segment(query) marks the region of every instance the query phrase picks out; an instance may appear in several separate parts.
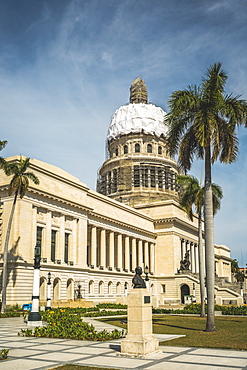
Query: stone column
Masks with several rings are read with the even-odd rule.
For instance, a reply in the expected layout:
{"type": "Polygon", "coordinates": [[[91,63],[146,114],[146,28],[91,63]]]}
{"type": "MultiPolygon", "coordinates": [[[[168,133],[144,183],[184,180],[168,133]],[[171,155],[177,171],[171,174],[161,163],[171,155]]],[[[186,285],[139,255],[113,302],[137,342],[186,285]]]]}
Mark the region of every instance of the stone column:
{"type": "Polygon", "coordinates": [[[100,264],[101,268],[105,269],[106,265],[106,230],[104,229],[102,229],[100,233],[100,264]]]}
{"type": "Polygon", "coordinates": [[[51,212],[49,211],[47,211],[46,218],[45,239],[44,248],[44,252],[43,257],[46,257],[48,260],[49,262],[51,259],[51,212]]]}
{"type": "Polygon", "coordinates": [[[148,266],[150,270],[149,252],[149,244],[148,242],[144,242],[144,265],[145,265],[144,267],[148,266]]]}
{"type": "Polygon", "coordinates": [[[117,248],[117,270],[120,271],[122,270],[122,234],[118,234],[117,238],[118,240],[117,245],[118,243],[117,248]]]}
{"type": "Polygon", "coordinates": [[[78,223],[77,242],[78,246],[77,251],[77,259],[78,265],[82,268],[86,268],[87,264],[87,237],[88,239],[87,231],[88,225],[86,217],[85,219],[79,219],[78,223]]]}
{"type": "Polygon", "coordinates": [[[134,237],[132,240],[132,271],[134,271],[137,266],[136,255],[136,240],[134,237]]]}
{"type": "Polygon", "coordinates": [[[181,239],[181,260],[183,260],[186,252],[186,248],[185,241],[184,239],[181,239]]]}
{"type": "Polygon", "coordinates": [[[112,231],[110,231],[109,236],[109,269],[113,270],[112,269],[114,268],[114,232],[112,231]]]}
{"type": "Polygon", "coordinates": [[[190,243],[190,251],[191,267],[191,272],[194,273],[195,271],[195,260],[194,247],[194,243],[190,243]]]}
{"type": "Polygon", "coordinates": [[[154,265],[155,254],[155,250],[154,245],[152,242],[150,245],[150,265],[149,269],[150,273],[154,274],[154,269],[155,263],[154,265]]]}
{"type": "Polygon", "coordinates": [[[65,237],[65,217],[64,215],[60,215],[59,220],[59,233],[57,253],[57,259],[62,261],[61,262],[61,263],[64,262],[64,255],[65,237]]]}
{"type": "Polygon", "coordinates": [[[143,244],[142,240],[138,240],[138,266],[140,266],[143,270],[143,244]]]}
{"type": "Polygon", "coordinates": [[[96,236],[97,228],[94,226],[92,226],[91,231],[91,251],[90,262],[91,268],[95,268],[96,266],[96,236]]]}
{"type": "Polygon", "coordinates": [[[130,244],[129,236],[125,236],[125,242],[124,246],[125,250],[125,254],[124,269],[125,271],[129,271],[130,269],[130,246],[129,242],[130,244]]]}
{"type": "Polygon", "coordinates": [[[72,235],[70,235],[71,238],[69,248],[69,259],[72,261],[74,261],[74,264],[77,264],[76,252],[77,244],[76,246],[77,234],[77,221],[78,220],[74,219],[72,221],[72,235]]]}

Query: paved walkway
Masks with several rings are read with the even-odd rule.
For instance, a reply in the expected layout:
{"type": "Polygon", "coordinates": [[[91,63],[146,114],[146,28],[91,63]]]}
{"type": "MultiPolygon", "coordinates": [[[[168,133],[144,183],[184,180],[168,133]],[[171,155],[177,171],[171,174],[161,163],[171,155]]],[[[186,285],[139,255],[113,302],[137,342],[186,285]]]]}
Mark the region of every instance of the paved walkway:
{"type": "MultiPolygon", "coordinates": [[[[106,342],[95,342],[48,338],[20,337],[16,334],[23,328],[26,328],[22,318],[0,318],[0,349],[5,348],[10,348],[8,361],[0,361],[0,370],[14,370],[49,369],[66,363],[123,369],[150,370],[214,370],[225,370],[247,369],[247,351],[241,351],[223,350],[160,346],[161,353],[151,355],[144,359],[123,357],[115,355],[120,351],[120,346],[121,340],[117,340],[106,342]]],[[[95,324],[96,328],[99,330],[112,328],[109,324],[99,323],[90,318],[88,322],[95,324]]],[[[170,339],[175,336],[163,335],[159,339],[170,339]]]]}

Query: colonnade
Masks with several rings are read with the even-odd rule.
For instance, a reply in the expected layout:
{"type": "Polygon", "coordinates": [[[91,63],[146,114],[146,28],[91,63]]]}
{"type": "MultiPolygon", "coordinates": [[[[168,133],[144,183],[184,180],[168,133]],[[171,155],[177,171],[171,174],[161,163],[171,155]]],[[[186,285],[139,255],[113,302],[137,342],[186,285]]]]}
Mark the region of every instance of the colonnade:
{"type": "Polygon", "coordinates": [[[190,268],[191,272],[194,273],[199,273],[199,263],[198,246],[197,244],[188,240],[182,239],[181,240],[181,260],[183,260],[185,256],[186,252],[189,252],[190,268]]]}
{"type": "Polygon", "coordinates": [[[115,231],[109,230],[93,225],[89,225],[88,230],[88,244],[87,263],[90,268],[98,268],[102,270],[107,269],[111,271],[115,270],[118,271],[133,272],[137,266],[143,267],[148,266],[150,274],[154,274],[154,243],[115,231]]]}

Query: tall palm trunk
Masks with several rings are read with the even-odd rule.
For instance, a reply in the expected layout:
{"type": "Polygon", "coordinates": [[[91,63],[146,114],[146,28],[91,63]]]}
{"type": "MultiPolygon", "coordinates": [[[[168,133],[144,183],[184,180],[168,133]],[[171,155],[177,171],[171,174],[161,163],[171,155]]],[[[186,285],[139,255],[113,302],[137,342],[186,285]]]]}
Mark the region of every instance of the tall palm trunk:
{"type": "Polygon", "coordinates": [[[211,155],[210,144],[205,147],[205,184],[204,207],[205,231],[205,250],[206,272],[206,278],[207,300],[207,316],[206,331],[212,332],[216,330],[215,326],[214,313],[214,296],[215,274],[214,248],[214,230],[213,207],[211,179],[211,155]]]}
{"type": "Polygon", "coordinates": [[[2,283],[2,296],[1,313],[5,313],[6,311],[6,301],[7,285],[7,281],[8,261],[8,249],[10,236],[13,219],[17,198],[18,193],[16,192],[15,194],[13,203],[10,215],[7,229],[6,234],[5,242],[4,246],[3,263],[2,283]]]}
{"type": "Polygon", "coordinates": [[[200,316],[203,317],[205,317],[205,292],[204,277],[205,279],[204,266],[203,249],[202,230],[202,221],[201,214],[199,214],[198,217],[198,245],[199,265],[199,274],[200,288],[201,308],[201,312],[200,316]]]}

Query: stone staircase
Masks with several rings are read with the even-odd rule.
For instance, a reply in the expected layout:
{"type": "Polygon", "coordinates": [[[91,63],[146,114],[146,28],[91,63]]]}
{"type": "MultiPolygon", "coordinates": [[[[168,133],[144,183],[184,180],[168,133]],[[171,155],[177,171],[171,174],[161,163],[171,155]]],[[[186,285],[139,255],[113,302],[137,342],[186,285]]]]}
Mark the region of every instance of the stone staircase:
{"type": "Polygon", "coordinates": [[[240,289],[240,284],[237,282],[229,282],[227,278],[223,277],[217,277],[216,275],[215,280],[215,284],[216,286],[229,289],[239,294],[239,296],[241,292],[240,289]]]}

